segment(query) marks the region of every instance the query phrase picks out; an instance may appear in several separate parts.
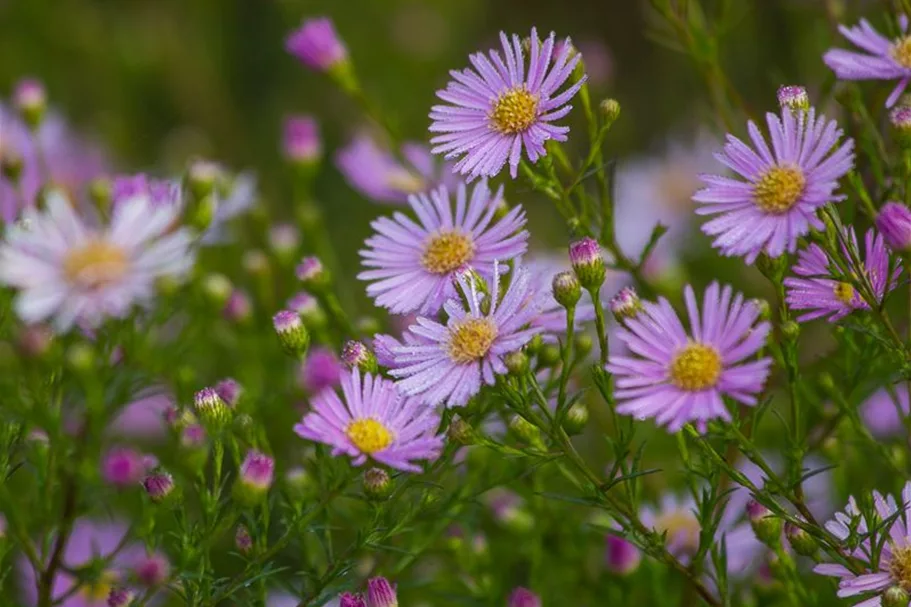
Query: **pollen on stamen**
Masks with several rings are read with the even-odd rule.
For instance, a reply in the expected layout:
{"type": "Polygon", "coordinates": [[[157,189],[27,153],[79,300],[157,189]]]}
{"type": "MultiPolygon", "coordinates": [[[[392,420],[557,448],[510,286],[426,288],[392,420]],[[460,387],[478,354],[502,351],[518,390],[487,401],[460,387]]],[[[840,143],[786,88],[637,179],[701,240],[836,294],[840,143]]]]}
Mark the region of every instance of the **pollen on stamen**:
{"type": "Polygon", "coordinates": [[[485,318],[470,318],[450,329],[449,356],[455,363],[464,364],[483,358],[489,351],[498,334],[497,326],[490,320],[485,318]]]}
{"type": "Polygon", "coordinates": [[[911,592],[911,546],[900,547],[892,545],[892,558],[888,566],[889,572],[895,582],[903,588],[906,592],[911,592]]]}
{"type": "Polygon", "coordinates": [[[515,134],[524,132],[536,121],[538,112],[538,97],[530,92],[524,87],[517,87],[504,92],[498,97],[490,116],[493,128],[504,134],[515,134]]]}
{"type": "Polygon", "coordinates": [[[850,304],[853,300],[855,295],[855,289],[849,282],[837,282],[833,288],[834,296],[840,301],[846,304],[850,304]]]}
{"type": "Polygon", "coordinates": [[[457,269],[470,260],[475,253],[475,246],[470,236],[460,231],[444,231],[434,235],[426,242],[421,259],[421,263],[429,272],[440,275],[447,274],[457,269]]]}
{"type": "Polygon", "coordinates": [[[689,391],[699,391],[715,386],[721,374],[722,367],[721,358],[717,351],[710,346],[697,343],[692,343],[680,351],[673,359],[670,366],[670,379],[679,388],[689,391]]]}
{"type": "Polygon", "coordinates": [[[386,449],[393,441],[393,436],[389,429],[381,422],[372,418],[354,419],[346,429],[346,435],[355,447],[363,453],[370,454],[386,449]]]}
{"type": "Polygon", "coordinates": [[[787,212],[799,201],[806,187],[806,177],[800,168],[796,166],[775,166],[766,171],[756,182],[753,191],[756,205],[764,212],[772,214],[781,214],[787,212]]]}
{"type": "Polygon", "coordinates": [[[896,41],[889,51],[893,59],[905,68],[911,68],[911,36],[907,36],[896,41]]]}
{"type": "Polygon", "coordinates": [[[63,262],[63,273],[70,284],[89,289],[96,289],[118,281],[127,272],[129,261],[126,253],[122,248],[103,240],[92,240],[83,246],[72,251],[63,262]]]}

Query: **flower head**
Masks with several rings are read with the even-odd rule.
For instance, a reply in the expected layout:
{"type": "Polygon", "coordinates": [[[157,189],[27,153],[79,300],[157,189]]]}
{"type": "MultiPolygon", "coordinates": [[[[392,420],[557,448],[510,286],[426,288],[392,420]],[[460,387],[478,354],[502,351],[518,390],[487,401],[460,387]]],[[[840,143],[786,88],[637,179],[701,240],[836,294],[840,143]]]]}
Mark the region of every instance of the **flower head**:
{"type": "Polygon", "coordinates": [[[887,202],[880,210],[875,221],[876,227],[883,236],[886,242],[893,251],[900,252],[911,252],[911,210],[904,204],[893,202],[887,202]]]}
{"type": "Polygon", "coordinates": [[[523,587],[517,587],[511,593],[508,600],[508,607],[541,607],[542,603],[540,598],[533,592],[523,587]]]}
{"type": "Polygon", "coordinates": [[[625,320],[635,318],[642,309],[642,302],[639,297],[634,288],[628,286],[623,288],[613,297],[609,300],[609,307],[617,322],[624,322],[625,320]]]}
{"type": "Polygon", "coordinates": [[[489,298],[483,295],[474,282],[462,282],[467,302],[451,298],[444,306],[448,319],[446,326],[423,316],[408,331],[416,337],[392,348],[396,366],[390,373],[400,379],[398,385],[406,394],[417,395],[428,405],[462,406],[486,384],[494,384],[497,375],[508,373],[503,356],[522,348],[541,328],[528,325],[538,314],[537,301],[532,292],[529,272],[517,264],[512,273],[512,279],[501,299],[500,268],[496,263],[489,285],[489,298]],[[482,307],[482,300],[489,303],[489,311],[482,307]]]}
{"type": "Polygon", "coordinates": [[[402,146],[401,153],[404,162],[395,157],[390,151],[382,147],[369,135],[359,135],[337,153],[335,163],[350,185],[367,197],[377,202],[403,204],[411,195],[429,191],[444,185],[453,190],[458,186],[458,180],[452,172],[451,163],[437,162],[426,146],[414,143],[407,143],[402,146]]]}
{"type": "Polygon", "coordinates": [[[907,482],[903,490],[899,505],[891,495],[885,496],[873,491],[874,520],[870,520],[858,507],[855,499],[851,497],[844,511],[836,513],[834,519],[825,524],[826,530],[843,543],[842,550],[862,572],[858,574],[837,563],[823,563],[816,566],[813,571],[822,575],[840,578],[838,596],[842,598],[864,595],[866,599],[855,604],[866,606],[880,605],[881,601],[892,588],[911,589],[911,503],[911,482],[907,482]]]}
{"type": "Polygon", "coordinates": [[[111,589],[108,595],[106,603],[107,607],[128,607],[134,602],[135,594],[131,589],[124,587],[116,587],[111,589]]]}
{"type": "Polygon", "coordinates": [[[566,141],[569,128],[552,124],[567,115],[572,108],[568,103],[586,80],[584,76],[562,92],[557,92],[570,77],[581,58],[567,42],[559,52],[555,52],[555,33],[542,43],[532,27],[529,46],[529,62],[526,70],[523,45],[517,35],[508,38],[504,32],[500,34],[503,56],[496,50],[470,55],[472,68],[450,72],[453,80],[436,95],[447,104],[432,107],[430,132],[440,133],[431,139],[433,153],[443,153],[448,158],[462,157],[455,165],[454,170],[471,178],[497,175],[508,160],[512,178],[516,177],[523,150],[532,164],[546,154],[544,144],[549,140],[566,141]]]}
{"type": "Polygon", "coordinates": [[[301,386],[309,393],[314,394],[321,392],[324,388],[339,386],[339,377],[343,368],[338,358],[333,351],[323,347],[314,347],[308,354],[301,367],[299,377],[301,386]]]}
{"type": "Polygon", "coordinates": [[[152,502],[157,503],[163,502],[173,493],[175,486],[172,476],[165,472],[158,472],[147,476],[143,479],[142,484],[152,502]]]}
{"type": "Polygon", "coordinates": [[[600,244],[592,238],[586,237],[570,243],[569,252],[569,258],[574,271],[582,287],[589,289],[598,289],[603,284],[606,274],[606,268],[600,244]]]}
{"type": "Polygon", "coordinates": [[[673,433],[692,421],[703,432],[709,419],[717,418],[728,421],[732,418],[723,401],[724,396],[746,405],[754,405],[768,375],[771,362],[768,358],[746,361],[761,349],[771,328],[767,322],[758,322],[759,307],[739,294],[734,296],[731,288],[712,283],[705,292],[701,316],[692,287],[687,286],[684,293],[691,329],[688,333],[666,299],[661,298],[658,303],[644,302],[642,311],[636,318],[628,319],[616,336],[630,349],[631,355],[610,357],[607,369],[615,374],[618,403],[617,412],[632,415],[639,419],[652,418],[673,433]]]}
{"type": "Polygon", "coordinates": [[[274,475],[275,462],[273,458],[256,450],[249,450],[241,465],[234,489],[234,497],[245,505],[253,505],[261,500],[272,486],[274,475]]]}
{"type": "Polygon", "coordinates": [[[237,381],[232,378],[225,378],[217,383],[214,389],[221,399],[230,407],[235,408],[239,402],[243,392],[243,388],[237,381]]]}
{"type": "Polygon", "coordinates": [[[520,205],[513,208],[499,222],[494,219],[502,194],[502,189],[492,195],[485,182],[475,185],[469,198],[468,188],[460,183],[453,202],[446,187],[442,187],[426,195],[419,195],[408,198],[420,224],[400,213],[378,219],[371,224],[377,233],[366,241],[367,249],[360,251],[364,266],[368,268],[357,277],[368,282],[367,293],[374,298],[376,304],[398,314],[416,311],[426,315],[435,314],[448,299],[456,295],[453,278],[459,270],[469,267],[485,278],[491,275],[495,260],[507,260],[523,254],[526,250],[528,234],[524,229],[525,215],[520,205]]]}
{"type": "Polygon", "coordinates": [[[830,50],[822,57],[827,66],[834,71],[837,77],[846,80],[899,80],[886,102],[887,107],[894,105],[911,79],[911,38],[908,34],[908,19],[904,15],[898,19],[902,36],[895,40],[889,40],[876,31],[867,20],[862,19],[857,26],[851,27],[839,26],[839,32],[852,43],[864,52],[835,49],[830,50]]]}
{"type": "Polygon", "coordinates": [[[310,336],[299,315],[295,312],[287,310],[282,310],[273,315],[273,327],[284,350],[291,356],[297,357],[305,353],[310,343],[310,336]]]}
{"type": "MultiPolygon", "coordinates": [[[[833,275],[828,254],[815,243],[800,252],[797,263],[792,270],[798,277],[787,277],[784,282],[787,289],[786,301],[791,309],[807,311],[796,319],[803,322],[826,316],[831,323],[839,320],[855,310],[869,309],[869,305],[850,281],[833,275]]],[[[882,300],[885,294],[895,288],[901,268],[895,268],[890,277],[890,261],[883,237],[871,229],[865,235],[865,253],[862,267],[855,267],[854,262],[847,262],[854,277],[865,276],[878,302],[882,300]]],[[[843,235],[855,251],[859,251],[853,227],[848,226],[843,235]]],[[[854,259],[843,246],[845,260],[854,259]]]]}
{"type": "Polygon", "coordinates": [[[102,474],[106,482],[117,487],[124,487],[135,485],[141,481],[146,472],[146,466],[142,455],[133,449],[122,447],[115,447],[107,452],[102,460],[102,474]]]}
{"type": "Polygon", "coordinates": [[[818,209],[831,201],[842,200],[835,193],[839,181],[853,166],[853,141],[849,139],[838,146],[841,131],[834,121],[828,121],[811,110],[795,114],[785,110],[780,117],[770,113],[766,116],[773,146],[771,151],[755,123],[749,122],[749,132],[755,150],[731,135],[717,159],[744,180],[707,174],[701,177],[707,187],[695,193],[693,200],[702,204],[695,212],[701,215],[720,215],[702,225],[703,232],[715,237],[714,245],[726,256],[745,256],[747,263],[752,263],[762,251],[773,257],[796,250],[798,238],[806,234],[810,228],[823,229],[823,224],[816,214],[818,209]]]}
{"type": "Polygon", "coordinates": [[[641,552],[636,546],[624,538],[614,534],[608,534],[606,538],[606,543],[605,560],[607,568],[610,572],[620,575],[626,575],[635,571],[638,567],[642,557],[641,552]]]}
{"type": "Polygon", "coordinates": [[[326,71],[346,61],[348,56],[346,47],[338,36],[331,19],[322,17],[305,20],[301,27],[290,34],[286,40],[285,47],[287,51],[312,69],[319,71],[326,71]]]}
{"type": "Polygon", "coordinates": [[[214,427],[222,427],[228,423],[232,414],[231,409],[214,388],[206,387],[194,393],[194,410],[204,424],[214,427]]]}
{"type": "Polygon", "coordinates": [[[293,162],[310,163],[319,160],[322,153],[322,144],[319,132],[319,125],[311,116],[290,116],[285,119],[283,138],[283,152],[286,159],[293,162]]]}
{"type": "MultiPolygon", "coordinates": [[[[578,279],[571,272],[567,271],[566,263],[547,257],[531,259],[525,266],[530,276],[530,290],[533,294],[533,306],[539,311],[530,321],[531,326],[539,329],[545,342],[554,343],[565,335],[567,322],[567,311],[556,298],[557,276],[569,274],[572,279],[563,278],[564,286],[571,286],[575,281],[575,287],[579,287],[578,279]]],[[[583,323],[591,321],[595,318],[594,306],[586,301],[580,301],[575,305],[574,328],[575,332],[581,332],[583,323]]]]}
{"type": "Polygon", "coordinates": [[[69,329],[77,321],[89,327],[97,326],[106,317],[125,317],[135,302],[146,302],[152,298],[156,280],[162,277],[184,275],[193,263],[190,233],[182,229],[172,230],[175,214],[173,209],[157,207],[146,197],[135,198],[133,203],[114,212],[110,226],[95,228],[85,224],[62,195],[56,193],[49,196],[47,212],[27,210],[27,223],[10,228],[0,250],[0,281],[21,290],[16,301],[17,312],[24,321],[34,323],[53,317],[55,326],[61,331],[69,329]]]}
{"type": "Polygon", "coordinates": [[[368,580],[367,597],[367,603],[368,607],[398,607],[397,593],[393,586],[386,578],[380,577],[375,577],[368,580]]]}
{"type": "MultiPolygon", "coordinates": [[[[47,104],[47,95],[43,84],[38,80],[31,78],[26,78],[18,82],[13,93],[13,102],[16,109],[28,119],[43,114],[47,104]]],[[[32,124],[41,120],[29,120],[32,124]]]]}
{"type": "Polygon", "coordinates": [[[403,471],[419,472],[420,468],[415,462],[419,460],[434,461],[442,451],[443,439],[435,434],[439,423],[439,416],[432,408],[421,406],[419,400],[403,396],[391,381],[369,374],[363,375],[356,369],[342,375],[343,401],[333,389],[322,390],[313,400],[313,409],[293,429],[300,437],[332,446],[334,455],[346,454],[351,457],[356,465],[362,465],[369,459],[403,471]]]}
{"type": "Polygon", "coordinates": [[[787,109],[795,111],[802,110],[807,110],[811,107],[806,88],[801,86],[789,85],[779,87],[777,94],[778,101],[782,109],[787,109]]]}

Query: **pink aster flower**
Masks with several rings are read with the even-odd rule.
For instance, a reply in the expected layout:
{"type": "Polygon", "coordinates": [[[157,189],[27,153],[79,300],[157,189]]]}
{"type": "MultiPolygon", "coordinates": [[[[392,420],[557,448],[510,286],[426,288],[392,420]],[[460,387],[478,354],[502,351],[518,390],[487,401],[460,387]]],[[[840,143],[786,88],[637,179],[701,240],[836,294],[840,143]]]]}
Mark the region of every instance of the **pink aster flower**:
{"type": "MultiPolygon", "coordinates": [[[[119,522],[97,522],[86,519],[78,519],[64,547],[62,562],[70,571],[89,565],[93,560],[111,558],[110,564],[101,574],[95,583],[82,585],[78,590],[73,590],[78,580],[69,573],[58,571],[52,582],[51,597],[59,607],[107,607],[107,600],[111,590],[127,580],[135,565],[146,552],[140,545],[126,542],[127,525],[119,522]]],[[[23,557],[19,563],[21,588],[25,605],[35,605],[38,600],[35,581],[36,574],[30,562],[23,557]]]]}
{"type": "Polygon", "coordinates": [[[700,177],[707,186],[693,195],[693,200],[702,204],[695,212],[701,215],[720,215],[703,225],[702,230],[715,238],[714,245],[726,256],[742,256],[751,264],[762,251],[773,257],[796,250],[798,238],[806,234],[810,228],[823,229],[823,224],[816,214],[817,210],[826,204],[844,198],[835,194],[839,181],[853,166],[853,141],[849,139],[839,145],[842,132],[833,121],[828,121],[812,109],[806,112],[783,111],[781,117],[768,112],[767,120],[772,146],[771,150],[754,122],[749,122],[748,129],[754,149],[732,135],[728,135],[724,151],[716,156],[719,161],[737,174],[738,179],[714,175],[704,175],[700,177]]]}
{"type": "Polygon", "coordinates": [[[831,49],[824,55],[823,59],[827,66],[834,71],[837,77],[846,80],[899,80],[886,102],[886,108],[894,105],[911,80],[911,36],[908,36],[908,18],[902,14],[898,20],[901,36],[893,41],[883,36],[873,28],[867,20],[863,19],[854,27],[839,26],[839,30],[845,38],[865,52],[850,51],[842,49],[831,49]]]}
{"type": "Polygon", "coordinates": [[[399,314],[417,311],[426,315],[435,314],[448,299],[456,295],[453,279],[456,272],[467,265],[486,278],[492,274],[495,260],[508,260],[523,254],[527,246],[528,232],[524,230],[525,214],[521,206],[514,207],[498,222],[493,218],[502,201],[502,188],[492,195],[485,181],[474,186],[470,196],[465,185],[460,183],[453,202],[446,187],[442,187],[430,193],[410,197],[409,202],[420,223],[414,221],[402,213],[396,213],[392,218],[382,217],[371,223],[376,233],[365,242],[367,249],[360,251],[364,266],[369,268],[358,275],[359,279],[368,281],[367,292],[377,304],[399,314]]]}
{"type": "Polygon", "coordinates": [[[193,263],[192,237],[186,229],[173,229],[177,216],[174,207],[158,207],[147,197],[138,197],[114,212],[110,225],[98,228],[85,224],[62,194],[54,193],[49,196],[46,211],[26,210],[27,221],[8,230],[4,242],[0,247],[0,281],[20,290],[16,304],[17,313],[26,322],[40,322],[53,317],[57,330],[66,331],[77,321],[89,328],[99,325],[105,317],[126,317],[135,302],[146,302],[154,297],[156,280],[164,276],[181,277],[188,271],[193,263]]]}
{"type": "Polygon", "coordinates": [[[408,331],[415,336],[412,342],[392,348],[395,366],[390,374],[399,378],[398,385],[405,394],[420,396],[427,405],[463,406],[486,384],[494,384],[497,375],[507,373],[503,357],[525,345],[541,328],[528,326],[538,314],[537,302],[531,291],[531,276],[527,270],[517,265],[512,273],[512,279],[501,299],[500,266],[495,263],[493,276],[489,282],[489,300],[473,281],[461,280],[461,287],[467,296],[467,309],[460,299],[451,299],[443,306],[448,318],[446,326],[423,316],[408,331]],[[486,298],[490,303],[488,312],[483,309],[481,303],[486,298]]]}
{"type": "Polygon", "coordinates": [[[432,133],[443,133],[431,138],[432,152],[445,154],[447,158],[462,157],[453,169],[470,178],[496,176],[508,161],[512,178],[516,177],[523,150],[532,164],[546,154],[544,144],[549,140],[566,141],[569,128],[552,124],[568,114],[572,108],[568,103],[586,80],[584,76],[562,92],[557,92],[569,78],[582,56],[574,52],[567,37],[559,52],[555,51],[555,33],[551,34],[543,43],[539,40],[536,29],[532,28],[529,45],[529,62],[526,70],[522,40],[515,34],[509,39],[504,32],[500,34],[503,56],[495,49],[488,54],[476,53],[469,57],[473,68],[449,72],[453,79],[437,96],[448,104],[434,106],[430,114],[432,133]]]}
{"type": "Polygon", "coordinates": [[[52,112],[45,116],[35,134],[8,108],[0,104],[0,149],[22,158],[22,168],[18,188],[0,175],[0,216],[5,221],[10,222],[16,219],[22,209],[34,206],[41,188],[49,181],[73,194],[78,194],[91,180],[104,174],[107,163],[100,148],[74,134],[62,116],[52,112]]]}
{"type": "Polygon", "coordinates": [[[339,375],[343,368],[340,361],[333,351],[323,347],[314,347],[309,352],[300,369],[299,380],[301,387],[311,394],[315,394],[329,387],[336,387],[339,383],[339,375]]]}
{"type": "Polygon", "coordinates": [[[874,436],[879,437],[886,437],[900,435],[906,431],[903,421],[911,412],[909,405],[909,387],[907,383],[899,383],[887,388],[881,388],[873,394],[861,405],[859,410],[861,418],[874,436]]]}
{"type": "Polygon", "coordinates": [[[885,497],[877,491],[873,491],[873,502],[876,518],[872,522],[860,511],[854,498],[850,498],[845,511],[836,513],[834,519],[825,524],[825,529],[844,544],[842,549],[864,572],[857,574],[838,563],[823,563],[816,566],[813,571],[822,575],[840,578],[837,595],[841,598],[863,596],[865,600],[855,603],[856,607],[879,607],[884,596],[894,587],[905,588],[911,587],[911,505],[911,482],[907,482],[903,490],[899,505],[891,495],[885,497]]]}
{"type": "MultiPolygon", "coordinates": [[[[869,305],[850,282],[839,280],[833,273],[833,267],[827,254],[820,246],[814,243],[800,252],[797,265],[792,268],[797,277],[787,277],[784,282],[787,288],[786,301],[791,309],[807,311],[796,320],[803,322],[826,316],[832,323],[857,310],[869,310],[869,305]]],[[[847,261],[853,275],[865,275],[877,300],[881,302],[886,293],[895,288],[901,268],[897,267],[890,273],[890,258],[882,236],[871,229],[866,233],[863,267],[855,267],[854,263],[847,261]]],[[[859,248],[853,227],[847,226],[844,235],[852,248],[859,253],[859,248]]],[[[852,260],[847,249],[843,247],[843,260],[852,260]]]]}
{"type": "Polygon", "coordinates": [[[404,204],[410,195],[429,191],[443,185],[453,190],[458,186],[458,178],[453,174],[451,164],[437,161],[425,146],[414,143],[405,143],[401,150],[404,162],[400,161],[388,150],[380,146],[369,135],[359,135],[336,154],[336,165],[351,186],[365,196],[378,202],[404,204]]]}
{"type": "Polygon", "coordinates": [[[333,389],[326,389],[313,399],[313,409],[293,429],[300,437],[330,445],[333,455],[349,455],[356,465],[363,465],[369,458],[382,464],[407,472],[421,472],[416,460],[432,461],[438,457],[443,447],[443,438],[436,435],[440,419],[434,409],[421,406],[419,400],[403,396],[391,381],[369,374],[363,375],[356,369],[341,377],[344,402],[333,389]]]}
{"type": "Polygon", "coordinates": [[[712,283],[705,292],[701,315],[692,286],[686,286],[684,294],[691,328],[689,334],[667,300],[661,297],[658,303],[644,302],[642,313],[628,320],[616,335],[630,350],[631,356],[611,356],[607,368],[616,376],[618,413],[633,415],[638,419],[652,418],[671,432],[676,432],[692,421],[703,432],[709,419],[718,418],[729,422],[731,417],[722,400],[725,396],[746,405],[754,405],[768,375],[771,362],[769,358],[747,361],[761,349],[771,328],[768,322],[758,322],[760,309],[753,301],[745,301],[741,293],[734,296],[731,288],[712,283]]]}

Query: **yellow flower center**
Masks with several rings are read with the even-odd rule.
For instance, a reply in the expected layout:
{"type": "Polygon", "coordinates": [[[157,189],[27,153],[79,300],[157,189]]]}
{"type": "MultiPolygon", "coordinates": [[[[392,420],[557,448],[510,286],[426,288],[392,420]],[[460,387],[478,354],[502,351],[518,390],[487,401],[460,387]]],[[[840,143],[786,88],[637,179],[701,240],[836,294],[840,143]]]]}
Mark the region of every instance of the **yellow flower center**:
{"type": "Polygon", "coordinates": [[[408,171],[403,169],[390,172],[386,180],[388,186],[396,190],[409,194],[420,193],[426,189],[426,184],[423,178],[408,171]]]}
{"type": "Polygon", "coordinates": [[[459,231],[444,231],[435,234],[429,238],[425,245],[421,260],[422,265],[430,272],[442,275],[456,270],[471,259],[475,249],[474,244],[470,236],[459,231]]]}
{"type": "Polygon", "coordinates": [[[538,103],[538,97],[530,93],[525,87],[521,86],[507,91],[501,94],[496,101],[490,116],[493,128],[501,133],[510,134],[515,134],[524,132],[534,123],[537,117],[538,103]]]}
{"type": "Polygon", "coordinates": [[[685,510],[676,510],[659,515],[655,521],[655,529],[660,532],[666,532],[668,539],[672,541],[684,551],[691,553],[696,551],[699,546],[700,525],[693,513],[685,510]]]}
{"type": "Polygon", "coordinates": [[[849,283],[845,282],[837,282],[834,287],[833,290],[835,297],[840,301],[846,304],[850,304],[854,300],[855,291],[854,287],[849,283]]]}
{"type": "Polygon", "coordinates": [[[799,167],[791,165],[773,167],[763,174],[755,184],[753,193],[757,205],[762,211],[772,214],[782,214],[791,209],[797,202],[803,193],[806,183],[806,179],[802,171],[799,167]]]}
{"type": "Polygon", "coordinates": [[[88,289],[98,289],[119,281],[127,272],[129,265],[129,258],[124,249],[114,244],[100,239],[90,241],[79,248],[73,249],[63,261],[63,272],[68,282],[81,288],[88,289]]]}
{"type": "Polygon", "coordinates": [[[911,546],[899,547],[892,545],[892,558],[889,563],[888,570],[892,579],[906,591],[911,592],[911,546]]]}
{"type": "Polygon", "coordinates": [[[686,391],[698,391],[713,387],[717,382],[722,371],[721,357],[713,347],[698,343],[691,343],[677,353],[670,364],[670,378],[674,385],[686,391]]]}
{"type": "Polygon", "coordinates": [[[354,446],[363,453],[370,454],[380,451],[388,447],[393,442],[393,436],[390,430],[384,426],[381,422],[371,418],[365,418],[352,421],[346,429],[346,434],[354,446]]]}
{"type": "Polygon", "coordinates": [[[97,580],[90,581],[85,584],[79,589],[78,593],[90,604],[100,603],[106,601],[112,589],[117,583],[119,579],[115,573],[108,571],[104,571],[97,580]]]}
{"type": "Polygon", "coordinates": [[[890,49],[890,53],[893,59],[902,66],[906,68],[911,68],[911,36],[907,36],[896,41],[890,49]]]}
{"type": "Polygon", "coordinates": [[[487,354],[498,334],[498,330],[494,322],[486,318],[471,318],[463,321],[450,329],[449,354],[452,361],[461,364],[472,362],[482,358],[487,354]]]}

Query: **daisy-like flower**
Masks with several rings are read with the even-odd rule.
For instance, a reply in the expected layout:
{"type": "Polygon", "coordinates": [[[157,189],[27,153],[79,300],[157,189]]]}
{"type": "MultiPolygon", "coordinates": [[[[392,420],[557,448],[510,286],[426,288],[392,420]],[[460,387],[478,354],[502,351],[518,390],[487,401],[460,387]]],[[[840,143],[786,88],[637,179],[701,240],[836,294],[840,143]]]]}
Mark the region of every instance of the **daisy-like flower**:
{"type": "Polygon", "coordinates": [[[459,185],[453,203],[447,188],[442,187],[430,193],[410,197],[409,202],[420,224],[401,213],[378,219],[371,224],[377,233],[365,242],[367,249],[360,251],[364,267],[371,268],[360,273],[357,278],[370,282],[366,291],[377,304],[399,315],[415,311],[427,315],[435,314],[448,299],[456,295],[452,278],[459,269],[469,266],[485,278],[492,274],[495,260],[508,260],[522,255],[527,247],[528,232],[523,229],[526,219],[522,206],[516,206],[497,222],[493,217],[502,203],[502,188],[492,195],[486,183],[482,182],[474,186],[470,196],[464,183],[459,185]]]}
{"type": "Polygon", "coordinates": [[[841,598],[865,595],[866,599],[856,603],[856,607],[879,607],[885,595],[894,587],[905,589],[911,588],[911,507],[911,482],[907,482],[901,496],[901,504],[897,504],[891,495],[883,497],[878,491],[873,491],[873,503],[877,520],[868,521],[852,496],[844,512],[837,512],[832,520],[826,523],[825,527],[833,536],[846,543],[841,549],[865,571],[858,575],[838,563],[821,563],[813,569],[818,574],[840,578],[837,595],[841,598]]]}
{"type": "Polygon", "coordinates": [[[426,146],[414,143],[405,143],[401,148],[403,163],[388,150],[382,147],[368,135],[359,135],[336,154],[336,164],[350,185],[367,197],[382,203],[404,204],[410,195],[429,191],[443,185],[455,190],[459,179],[453,174],[451,164],[437,161],[426,146]]]}
{"type": "Polygon", "coordinates": [[[557,92],[569,78],[582,56],[572,49],[568,37],[559,52],[555,52],[555,34],[551,33],[543,43],[539,40],[536,29],[532,28],[529,43],[529,61],[527,69],[523,52],[523,43],[517,35],[508,38],[504,32],[500,34],[503,56],[495,49],[488,54],[476,53],[469,57],[473,68],[450,72],[453,80],[436,95],[448,105],[435,105],[430,113],[430,132],[441,134],[431,138],[432,152],[445,154],[447,158],[461,157],[453,169],[473,179],[480,176],[494,177],[509,161],[511,177],[516,177],[523,150],[531,163],[546,154],[544,145],[547,140],[566,141],[569,128],[552,124],[568,114],[572,108],[568,103],[585,81],[584,76],[562,92],[557,92]]]}
{"type": "Polygon", "coordinates": [[[724,151],[715,157],[743,180],[714,175],[704,175],[700,177],[707,186],[696,193],[692,199],[702,205],[695,212],[701,215],[720,215],[703,225],[702,230],[715,238],[714,245],[726,256],[742,256],[751,264],[762,251],[773,257],[796,250],[798,238],[806,234],[810,228],[823,229],[823,223],[816,215],[817,210],[829,202],[844,198],[835,194],[839,181],[853,166],[853,141],[849,139],[838,145],[842,132],[833,121],[828,121],[811,109],[806,112],[783,111],[781,117],[768,113],[767,119],[772,145],[770,149],[755,123],[749,121],[748,128],[754,149],[732,135],[728,135],[724,151]]]}
{"type": "MultiPolygon", "coordinates": [[[[851,283],[831,278],[832,272],[829,256],[820,246],[814,243],[800,252],[797,265],[792,268],[797,277],[787,277],[784,283],[787,288],[786,301],[791,309],[807,311],[796,319],[801,322],[826,317],[832,323],[857,310],[868,310],[869,305],[851,283]]],[[[885,294],[895,288],[901,268],[896,266],[890,277],[890,258],[882,236],[871,229],[866,233],[863,267],[858,268],[849,263],[853,275],[866,277],[878,301],[882,301],[885,294]]],[[[855,250],[859,251],[856,235],[852,227],[847,226],[844,235],[855,250]]],[[[844,259],[851,260],[845,249],[844,259]]]]}
{"type": "Polygon", "coordinates": [[[754,405],[768,375],[771,361],[768,357],[747,362],[764,344],[771,326],[766,322],[757,323],[761,311],[753,301],[744,301],[742,294],[733,295],[731,287],[712,283],[705,292],[701,315],[692,286],[687,286],[684,293],[691,328],[689,334],[667,300],[661,297],[657,303],[643,302],[643,310],[634,318],[629,319],[616,335],[632,353],[628,356],[611,356],[607,368],[616,375],[618,404],[617,412],[641,419],[651,418],[672,432],[679,431],[686,423],[694,422],[700,431],[704,431],[708,420],[717,418],[727,421],[731,419],[722,397],[726,396],[746,405],[754,405]]]}
{"type": "Polygon", "coordinates": [[[468,308],[458,299],[450,299],[444,306],[448,319],[446,326],[422,316],[409,330],[416,338],[404,338],[405,345],[392,347],[396,368],[390,373],[400,379],[398,385],[406,394],[417,395],[428,405],[464,406],[481,388],[482,384],[494,384],[496,375],[508,372],[502,358],[525,345],[542,328],[528,326],[538,313],[537,302],[531,290],[529,271],[517,265],[513,272],[512,280],[501,299],[500,266],[495,263],[493,276],[489,283],[489,311],[481,308],[485,296],[474,281],[461,280],[461,287],[466,295],[468,308]]]}
{"type": "Polygon", "coordinates": [[[421,406],[418,400],[401,395],[392,381],[369,374],[362,375],[357,369],[342,375],[341,382],[344,402],[333,389],[326,389],[313,399],[313,409],[293,429],[300,437],[330,445],[333,455],[349,455],[356,465],[362,465],[369,459],[403,471],[420,472],[420,468],[414,461],[421,460],[432,461],[438,457],[443,447],[443,438],[436,434],[440,419],[438,414],[431,408],[421,406]]]}
{"type": "Polygon", "coordinates": [[[133,304],[150,300],[154,294],[155,280],[165,276],[181,276],[189,270],[193,262],[190,233],[183,229],[172,230],[177,217],[176,208],[155,206],[148,197],[138,197],[115,211],[109,226],[98,228],[87,225],[75,212],[68,201],[58,192],[49,196],[45,213],[29,209],[22,224],[12,227],[0,249],[0,281],[21,290],[15,304],[18,315],[27,323],[40,322],[53,317],[56,328],[64,332],[78,321],[91,328],[100,324],[105,317],[125,317],[133,304]]]}
{"type": "Polygon", "coordinates": [[[901,33],[900,37],[894,40],[888,39],[875,30],[866,19],[862,19],[856,27],[839,26],[839,30],[845,38],[864,52],[849,51],[842,49],[831,49],[824,55],[823,59],[827,66],[834,71],[837,77],[846,80],[899,80],[886,102],[887,108],[894,105],[911,80],[911,38],[908,34],[908,18],[902,14],[898,20],[901,33]]]}
{"type": "Polygon", "coordinates": [[[32,132],[12,110],[0,103],[0,156],[9,153],[22,159],[22,167],[17,186],[0,175],[0,214],[4,221],[11,222],[17,218],[22,209],[34,206],[40,191],[49,178],[53,184],[73,194],[78,194],[93,179],[105,173],[106,161],[100,148],[76,135],[64,119],[53,111],[44,116],[36,133],[32,132]]]}

